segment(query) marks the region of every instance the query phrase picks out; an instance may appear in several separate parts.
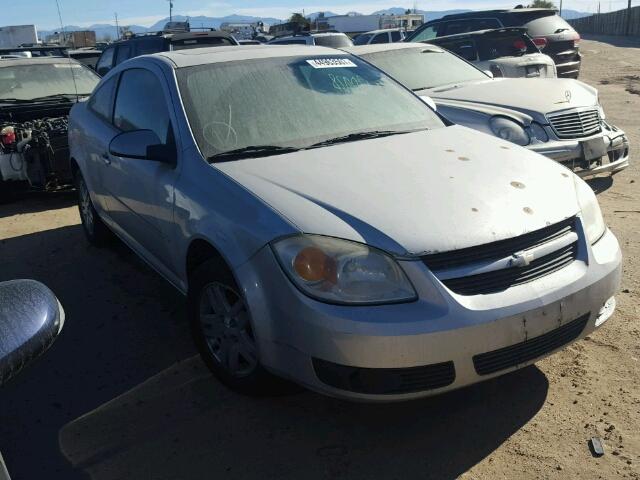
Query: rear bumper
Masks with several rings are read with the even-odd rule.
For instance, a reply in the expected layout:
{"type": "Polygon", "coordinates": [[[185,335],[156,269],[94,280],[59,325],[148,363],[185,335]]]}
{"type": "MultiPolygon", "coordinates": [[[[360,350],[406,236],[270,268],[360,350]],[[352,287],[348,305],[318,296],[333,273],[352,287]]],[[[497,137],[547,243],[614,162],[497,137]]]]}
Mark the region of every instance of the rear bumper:
{"type": "Polygon", "coordinates": [[[578,261],[560,271],[534,282],[489,295],[461,296],[448,291],[420,261],[402,261],[402,266],[418,291],[419,300],[411,303],[370,307],[351,307],[323,304],[301,294],[282,273],[269,248],[265,248],[235,273],[245,292],[258,342],[261,361],[267,369],[316,391],[332,396],[363,401],[399,401],[427,396],[470,385],[529,365],[575,340],[586,336],[609,317],[613,311],[613,296],[619,286],[621,267],[620,249],[615,236],[609,232],[584,254],[586,262],[578,261]],[[515,362],[504,361],[504,349],[517,347],[515,362]],[[530,351],[537,338],[534,357],[522,354],[530,351]],[[485,367],[493,365],[499,360],[498,370],[485,367]],[[573,329],[567,334],[562,327],[573,329]],[[584,322],[576,327],[576,320],[584,322]]]}
{"type": "Polygon", "coordinates": [[[607,125],[603,132],[588,139],[601,137],[607,145],[607,154],[598,160],[587,162],[584,157],[584,153],[580,140],[559,140],[529,145],[529,149],[562,163],[581,177],[586,178],[605,173],[613,174],[621,171],[629,166],[630,149],[628,139],[625,133],[615,127],[611,127],[607,125]]]}

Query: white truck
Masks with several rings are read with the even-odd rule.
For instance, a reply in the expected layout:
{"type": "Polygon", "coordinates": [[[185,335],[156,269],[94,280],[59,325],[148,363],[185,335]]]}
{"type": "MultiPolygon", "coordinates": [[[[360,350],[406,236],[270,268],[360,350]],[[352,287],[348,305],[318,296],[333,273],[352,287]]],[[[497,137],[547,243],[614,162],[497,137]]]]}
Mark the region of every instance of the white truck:
{"type": "Polygon", "coordinates": [[[14,48],[23,45],[33,45],[38,43],[37,31],[35,25],[19,25],[15,26],[6,26],[0,27],[0,48],[14,48]]]}

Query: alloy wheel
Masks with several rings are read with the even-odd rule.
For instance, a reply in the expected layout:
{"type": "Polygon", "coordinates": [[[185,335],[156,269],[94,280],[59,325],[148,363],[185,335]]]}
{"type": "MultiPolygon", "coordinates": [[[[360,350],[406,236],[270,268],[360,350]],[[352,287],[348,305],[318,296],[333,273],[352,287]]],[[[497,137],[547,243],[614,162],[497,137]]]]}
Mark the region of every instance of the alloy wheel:
{"type": "Polygon", "coordinates": [[[244,299],[233,288],[218,282],[208,284],[202,289],[199,304],[199,319],[207,346],[211,354],[217,361],[232,377],[239,378],[248,376],[255,370],[258,364],[256,345],[249,320],[249,316],[244,299]]]}

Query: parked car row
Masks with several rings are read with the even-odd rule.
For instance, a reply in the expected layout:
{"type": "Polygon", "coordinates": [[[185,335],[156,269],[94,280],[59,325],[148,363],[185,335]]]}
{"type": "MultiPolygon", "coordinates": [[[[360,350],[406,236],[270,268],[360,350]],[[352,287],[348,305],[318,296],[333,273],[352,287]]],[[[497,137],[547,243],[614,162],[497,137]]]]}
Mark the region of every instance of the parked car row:
{"type": "Polygon", "coordinates": [[[187,297],[189,323],[202,359],[222,382],[243,393],[264,394],[285,388],[289,380],[328,395],[368,401],[403,400],[448,391],[524,367],[591,333],[612,315],[622,271],[619,243],[606,225],[592,189],[569,169],[535,152],[560,152],[589,169],[598,155],[629,155],[625,135],[605,123],[595,90],[572,79],[493,79],[457,56],[431,44],[392,44],[334,49],[316,46],[235,46],[172,51],[137,57],[116,65],[104,76],[88,101],[75,103],[69,118],[70,163],[77,187],[80,216],[88,241],[105,246],[115,234],[187,297]],[[544,101],[535,91],[545,89],[544,101]]]}

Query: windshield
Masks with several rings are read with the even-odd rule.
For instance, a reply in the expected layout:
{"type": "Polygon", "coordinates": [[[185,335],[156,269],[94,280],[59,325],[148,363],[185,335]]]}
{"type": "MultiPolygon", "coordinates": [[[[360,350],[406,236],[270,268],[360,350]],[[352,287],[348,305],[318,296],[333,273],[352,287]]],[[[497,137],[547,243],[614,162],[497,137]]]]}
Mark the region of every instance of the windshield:
{"type": "Polygon", "coordinates": [[[344,48],[353,46],[353,44],[349,37],[344,34],[336,34],[334,35],[319,35],[314,37],[315,45],[328,47],[335,48],[344,48]]]}
{"type": "Polygon", "coordinates": [[[368,43],[373,36],[373,34],[362,34],[355,37],[353,41],[354,45],[364,45],[368,44],[368,43]]]}
{"type": "Polygon", "coordinates": [[[66,94],[75,95],[77,90],[78,95],[89,95],[100,80],[98,76],[90,70],[83,66],[75,63],[62,62],[61,63],[13,65],[0,67],[0,100],[9,99],[29,100],[52,95],[66,94]]]}
{"type": "Polygon", "coordinates": [[[386,72],[413,90],[432,88],[452,84],[480,80],[487,80],[488,76],[459,58],[445,51],[436,51],[418,48],[403,49],[386,51],[362,55],[367,60],[386,72]]]}
{"type": "Polygon", "coordinates": [[[178,79],[188,118],[201,151],[206,158],[223,153],[248,147],[265,145],[295,148],[305,148],[320,142],[357,133],[392,130],[399,132],[440,127],[444,125],[437,115],[412,94],[381,72],[355,57],[342,55],[331,57],[290,57],[259,59],[209,64],[178,69],[178,79]]]}

